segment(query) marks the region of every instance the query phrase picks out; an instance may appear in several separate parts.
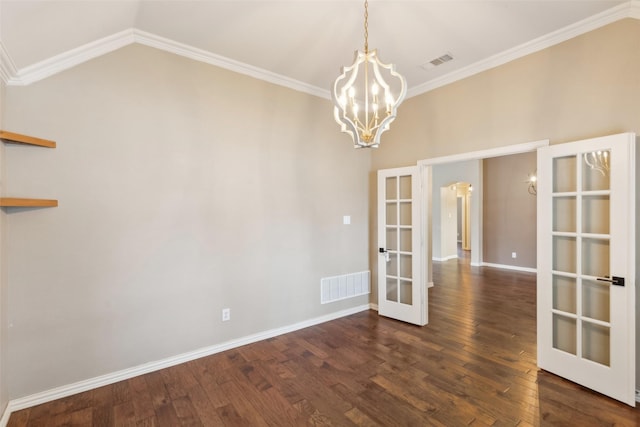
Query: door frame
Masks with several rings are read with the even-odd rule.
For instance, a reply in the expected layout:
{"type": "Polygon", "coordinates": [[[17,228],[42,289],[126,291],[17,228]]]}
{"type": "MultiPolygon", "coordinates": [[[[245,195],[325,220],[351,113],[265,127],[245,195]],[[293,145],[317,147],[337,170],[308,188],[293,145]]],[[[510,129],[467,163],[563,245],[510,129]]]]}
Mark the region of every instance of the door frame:
{"type": "MultiPolygon", "coordinates": [[[[422,213],[423,227],[424,256],[421,257],[422,265],[423,279],[429,287],[433,286],[432,273],[432,223],[431,219],[432,193],[432,172],[433,166],[464,161],[479,160],[528,152],[536,152],[538,148],[549,146],[549,139],[522,143],[482,150],[421,160],[417,162],[423,185],[421,208],[422,213]]],[[[477,234],[472,239],[472,265],[483,266],[482,248],[483,244],[482,227],[482,197],[483,193],[482,176],[474,189],[474,194],[478,202],[478,214],[476,220],[477,224],[473,224],[477,234]]]]}

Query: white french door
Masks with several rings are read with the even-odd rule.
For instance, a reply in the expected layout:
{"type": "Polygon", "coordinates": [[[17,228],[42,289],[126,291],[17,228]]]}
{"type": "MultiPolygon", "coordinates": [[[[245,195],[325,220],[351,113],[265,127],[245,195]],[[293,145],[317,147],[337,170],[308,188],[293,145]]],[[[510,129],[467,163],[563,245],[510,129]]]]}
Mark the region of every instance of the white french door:
{"type": "Polygon", "coordinates": [[[538,367],[635,407],[635,134],[628,133],[545,147],[538,150],[538,244],[537,309],[538,367]]]}
{"type": "Polygon", "coordinates": [[[380,315],[419,325],[425,325],[427,321],[427,300],[426,287],[422,278],[422,221],[420,213],[421,193],[419,170],[415,167],[382,170],[378,171],[378,308],[380,315]]]}

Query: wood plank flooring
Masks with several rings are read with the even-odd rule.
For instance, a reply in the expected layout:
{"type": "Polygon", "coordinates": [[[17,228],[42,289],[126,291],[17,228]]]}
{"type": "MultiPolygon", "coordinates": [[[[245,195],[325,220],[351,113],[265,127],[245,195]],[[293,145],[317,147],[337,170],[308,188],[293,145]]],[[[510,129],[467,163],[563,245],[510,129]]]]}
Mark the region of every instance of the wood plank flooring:
{"type": "Polygon", "coordinates": [[[389,426],[640,426],[640,411],[602,396],[536,368],[535,275],[498,269],[471,267],[462,259],[434,264],[434,287],[429,292],[429,326],[419,327],[380,317],[372,310],[215,355],[17,412],[11,415],[9,426],[389,426]]]}

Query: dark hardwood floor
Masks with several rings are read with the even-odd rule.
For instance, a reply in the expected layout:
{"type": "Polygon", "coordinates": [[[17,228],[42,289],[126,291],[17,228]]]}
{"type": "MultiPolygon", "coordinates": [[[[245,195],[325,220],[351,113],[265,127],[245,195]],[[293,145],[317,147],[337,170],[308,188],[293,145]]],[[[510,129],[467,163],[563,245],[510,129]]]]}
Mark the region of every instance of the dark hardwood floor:
{"type": "Polygon", "coordinates": [[[536,368],[535,275],[498,269],[470,267],[465,257],[434,265],[434,287],[429,290],[429,326],[419,327],[380,317],[373,311],[361,313],[52,402],[14,413],[8,426],[61,426],[82,425],[105,426],[296,426],[301,425],[344,426],[486,426],[640,426],[640,411],[602,396],[536,368]]]}

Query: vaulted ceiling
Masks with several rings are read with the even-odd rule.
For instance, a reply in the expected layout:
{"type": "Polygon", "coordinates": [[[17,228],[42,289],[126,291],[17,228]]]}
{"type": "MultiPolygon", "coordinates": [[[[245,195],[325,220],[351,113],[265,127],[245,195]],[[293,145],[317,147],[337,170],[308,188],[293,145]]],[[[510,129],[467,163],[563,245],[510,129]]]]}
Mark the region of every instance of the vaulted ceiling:
{"type": "MultiPolygon", "coordinates": [[[[364,3],[359,0],[234,0],[230,1],[208,0],[0,0],[0,75],[10,84],[27,84],[136,41],[325,97],[341,66],[352,63],[354,50],[364,48],[364,3]]],[[[397,64],[397,70],[406,76],[411,96],[543,48],[626,17],[640,18],[640,2],[613,0],[399,0],[393,1],[371,0],[369,4],[369,47],[378,49],[381,60],[397,64]],[[446,53],[455,59],[435,68],[426,68],[424,64],[446,53]]]]}

